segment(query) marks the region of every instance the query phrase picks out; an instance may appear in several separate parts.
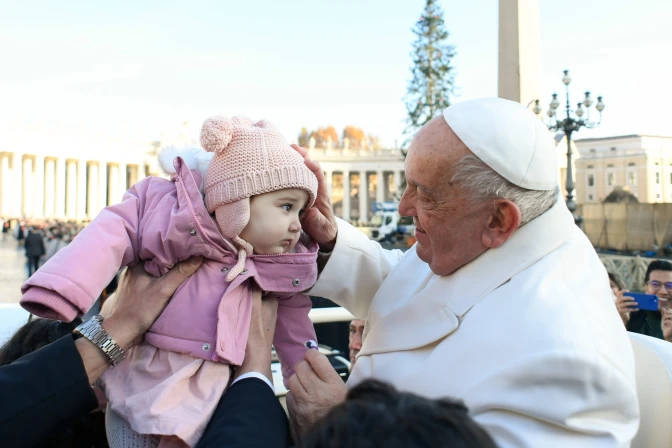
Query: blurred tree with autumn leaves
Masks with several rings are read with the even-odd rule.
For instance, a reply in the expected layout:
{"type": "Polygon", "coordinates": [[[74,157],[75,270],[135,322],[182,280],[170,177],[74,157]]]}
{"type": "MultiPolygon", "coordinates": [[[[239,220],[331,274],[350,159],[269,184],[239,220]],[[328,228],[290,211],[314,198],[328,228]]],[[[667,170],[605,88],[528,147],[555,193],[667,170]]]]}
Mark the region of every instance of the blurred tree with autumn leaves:
{"type": "Polygon", "coordinates": [[[298,136],[298,144],[303,147],[309,147],[311,138],[315,138],[315,148],[326,148],[330,140],[333,148],[341,148],[346,146],[346,141],[348,149],[355,149],[376,150],[381,149],[380,138],[371,134],[366,134],[363,129],[352,125],[348,125],[343,129],[340,139],[337,131],[333,126],[321,127],[315,130],[310,131],[305,127],[302,128],[298,136]]]}

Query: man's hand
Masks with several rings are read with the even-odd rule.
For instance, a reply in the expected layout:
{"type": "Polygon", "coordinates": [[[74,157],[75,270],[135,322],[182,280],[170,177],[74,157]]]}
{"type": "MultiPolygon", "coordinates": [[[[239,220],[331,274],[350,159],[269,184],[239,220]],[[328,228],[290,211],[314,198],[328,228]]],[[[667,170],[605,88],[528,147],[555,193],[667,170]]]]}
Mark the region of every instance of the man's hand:
{"type": "Polygon", "coordinates": [[[294,375],[289,379],[289,385],[290,391],[287,396],[287,404],[291,422],[292,431],[296,442],[317,421],[321,419],[330,409],[343,401],[347,392],[347,388],[342,379],[334,369],[326,356],[313,349],[306,352],[304,361],[297,364],[294,375]]]}
{"type": "Polygon", "coordinates": [[[306,165],[314,174],[318,181],[318,189],[315,204],[304,215],[302,219],[302,229],[317,242],[322,250],[328,252],[332,251],[334,247],[338,230],[336,219],[333,213],[331,201],[323,172],[318,162],[314,161],[309,158],[307,150],[294,144],[292,148],[296,150],[304,159],[306,165]]]}
{"type": "Polygon", "coordinates": [[[616,295],[616,301],[615,303],[620,316],[625,326],[629,321],[631,312],[638,311],[637,305],[638,305],[634,298],[627,296],[622,295],[630,290],[620,290],[616,295]]]}
{"type": "Polygon", "coordinates": [[[253,299],[251,320],[243,364],[236,371],[234,379],[246,373],[253,372],[263,373],[273,384],[273,379],[271,369],[271,353],[276,324],[278,303],[276,298],[271,295],[262,300],[262,291],[255,285],[252,291],[252,297],[253,299]]]}
{"type": "MultiPolygon", "coordinates": [[[[179,286],[201,266],[203,257],[195,257],[177,264],[163,277],[155,278],[145,272],[142,264],[126,270],[120,281],[114,298],[103,307],[102,314],[105,318],[101,325],[118,345],[127,350],[142,341],[145,333],[160,315],[179,286]]],[[[91,385],[110,367],[109,359],[99,348],[86,338],[76,340],[76,346],[79,351],[91,385]]]]}

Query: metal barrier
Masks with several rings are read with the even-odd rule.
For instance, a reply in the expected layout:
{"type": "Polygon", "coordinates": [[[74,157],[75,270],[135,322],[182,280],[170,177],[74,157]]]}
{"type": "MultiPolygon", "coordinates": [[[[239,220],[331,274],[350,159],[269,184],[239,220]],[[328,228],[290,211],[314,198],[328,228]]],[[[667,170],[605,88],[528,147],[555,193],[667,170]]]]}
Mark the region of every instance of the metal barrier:
{"type": "Polygon", "coordinates": [[[645,274],[649,264],[657,258],[646,258],[639,256],[625,256],[602,254],[598,254],[600,259],[608,272],[615,274],[622,280],[626,289],[633,291],[643,291],[644,283],[645,274]]]}

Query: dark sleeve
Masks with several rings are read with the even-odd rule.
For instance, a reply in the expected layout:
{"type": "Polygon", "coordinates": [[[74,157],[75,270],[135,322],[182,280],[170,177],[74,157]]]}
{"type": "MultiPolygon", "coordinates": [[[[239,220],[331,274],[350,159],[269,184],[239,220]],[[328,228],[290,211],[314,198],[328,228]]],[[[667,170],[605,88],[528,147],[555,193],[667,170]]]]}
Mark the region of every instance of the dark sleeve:
{"type": "Polygon", "coordinates": [[[96,397],[90,384],[80,355],[76,348],[72,336],[68,335],[8,365],[0,367],[0,445],[5,448],[19,447],[26,448],[35,446],[46,438],[56,429],[94,410],[98,405],[96,397]]]}
{"type": "Polygon", "coordinates": [[[196,448],[284,448],[288,446],[289,438],[289,429],[287,416],[271,388],[263,381],[257,378],[246,378],[232,385],[219,402],[214,414],[199,443],[196,448]]]}
{"type": "Polygon", "coordinates": [[[632,332],[636,333],[640,333],[643,323],[645,319],[645,314],[644,310],[639,310],[630,314],[630,318],[626,326],[626,330],[632,332]]]}

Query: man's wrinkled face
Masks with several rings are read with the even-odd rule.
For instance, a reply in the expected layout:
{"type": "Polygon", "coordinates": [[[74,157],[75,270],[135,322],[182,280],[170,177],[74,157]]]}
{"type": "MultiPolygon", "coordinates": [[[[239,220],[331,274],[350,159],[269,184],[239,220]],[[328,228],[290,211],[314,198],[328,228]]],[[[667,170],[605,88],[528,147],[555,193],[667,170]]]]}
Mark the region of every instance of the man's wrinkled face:
{"type": "Polygon", "coordinates": [[[349,354],[351,365],[351,370],[354,366],[357,355],[361,349],[363,341],[363,334],[366,321],[361,319],[356,319],[350,322],[349,337],[349,354]]]}
{"type": "Polygon", "coordinates": [[[482,235],[493,207],[493,203],[476,202],[466,189],[452,182],[456,164],[464,157],[473,154],[456,135],[442,117],[437,117],[424,126],[415,137],[408,152],[405,164],[407,186],[399,205],[399,214],[413,217],[416,225],[417,253],[420,259],[429,264],[431,270],[438,275],[449,275],[474,259],[486,250],[482,240],[482,235]]]}

